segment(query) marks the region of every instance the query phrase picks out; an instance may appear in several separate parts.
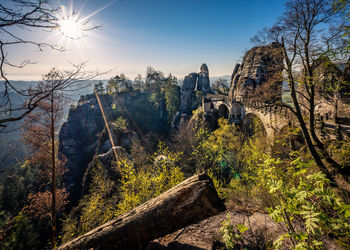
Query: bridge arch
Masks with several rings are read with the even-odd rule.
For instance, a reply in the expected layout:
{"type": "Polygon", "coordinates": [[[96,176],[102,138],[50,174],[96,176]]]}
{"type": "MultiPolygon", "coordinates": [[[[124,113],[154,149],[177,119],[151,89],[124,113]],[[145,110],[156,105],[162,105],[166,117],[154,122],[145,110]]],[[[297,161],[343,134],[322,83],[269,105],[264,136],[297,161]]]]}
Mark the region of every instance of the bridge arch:
{"type": "Polygon", "coordinates": [[[280,107],[276,106],[272,106],[265,103],[253,102],[253,101],[237,99],[238,100],[230,100],[227,96],[219,95],[209,95],[202,99],[204,112],[209,112],[216,111],[219,118],[224,117],[237,124],[241,124],[244,123],[248,130],[251,129],[251,121],[248,121],[253,117],[258,117],[262,124],[261,128],[269,139],[270,142],[272,142],[274,137],[278,134],[282,127],[288,124],[293,118],[291,114],[287,108],[280,107]]]}
{"type": "Polygon", "coordinates": [[[260,107],[256,108],[249,105],[246,105],[243,107],[244,111],[244,116],[245,116],[251,113],[257,116],[262,122],[264,126],[266,133],[267,138],[271,139],[271,143],[276,134],[278,134],[281,128],[286,125],[290,122],[290,120],[283,116],[281,116],[279,110],[273,109],[270,107],[264,106],[266,107],[260,107]]]}
{"type": "Polygon", "coordinates": [[[230,113],[229,109],[225,104],[221,104],[218,109],[218,117],[221,118],[229,119],[230,115],[230,113]]]}
{"type": "Polygon", "coordinates": [[[267,136],[268,134],[265,124],[264,124],[262,119],[257,115],[254,113],[248,113],[247,115],[246,113],[242,121],[242,129],[244,133],[250,137],[258,133],[259,133],[264,136],[267,136]]]}

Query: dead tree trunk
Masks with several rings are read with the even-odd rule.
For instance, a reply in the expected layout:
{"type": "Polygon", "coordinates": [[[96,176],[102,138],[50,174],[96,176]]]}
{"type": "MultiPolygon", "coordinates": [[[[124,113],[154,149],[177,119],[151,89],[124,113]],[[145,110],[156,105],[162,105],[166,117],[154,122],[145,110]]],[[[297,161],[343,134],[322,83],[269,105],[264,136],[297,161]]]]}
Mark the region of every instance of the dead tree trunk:
{"type": "Polygon", "coordinates": [[[204,174],[200,174],[187,179],[166,192],[119,217],[106,223],[95,229],[59,247],[58,249],[121,249],[140,248],[150,241],[202,220],[206,218],[217,214],[225,209],[225,207],[219,198],[215,189],[212,181],[208,175],[204,174]]]}

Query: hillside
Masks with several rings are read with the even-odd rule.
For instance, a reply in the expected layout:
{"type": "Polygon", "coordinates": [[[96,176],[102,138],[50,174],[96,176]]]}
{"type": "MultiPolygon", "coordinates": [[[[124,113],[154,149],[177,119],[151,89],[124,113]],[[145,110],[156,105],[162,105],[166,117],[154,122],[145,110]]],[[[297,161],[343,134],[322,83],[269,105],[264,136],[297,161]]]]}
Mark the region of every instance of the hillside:
{"type": "Polygon", "coordinates": [[[225,1],[195,0],[177,1],[99,1],[7,0],[0,3],[0,250],[73,249],[149,249],[215,249],[219,250],[248,249],[350,249],[350,64],[349,1],[339,0],[225,1]]]}

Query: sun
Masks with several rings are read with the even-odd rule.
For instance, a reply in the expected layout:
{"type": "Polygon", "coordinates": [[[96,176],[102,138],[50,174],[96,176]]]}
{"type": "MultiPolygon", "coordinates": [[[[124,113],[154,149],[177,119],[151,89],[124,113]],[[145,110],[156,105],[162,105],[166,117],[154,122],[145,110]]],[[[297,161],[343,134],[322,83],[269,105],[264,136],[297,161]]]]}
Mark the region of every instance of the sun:
{"type": "Polygon", "coordinates": [[[63,5],[60,5],[60,10],[56,17],[58,21],[58,25],[57,29],[64,35],[64,37],[77,40],[83,37],[86,32],[96,29],[100,27],[100,25],[95,25],[91,24],[89,19],[97,14],[115,2],[117,0],[113,0],[105,5],[99,9],[93,12],[88,15],[84,16],[81,15],[82,9],[78,10],[79,11],[74,11],[73,6],[73,0],[71,0],[71,4],[67,7],[63,5]]]}
{"type": "MultiPolygon", "coordinates": [[[[98,30],[102,25],[97,25],[91,22],[90,19],[91,18],[115,2],[117,0],[113,0],[100,8],[94,11],[89,14],[83,14],[83,6],[75,10],[73,6],[73,0],[67,0],[67,6],[59,4],[55,16],[56,25],[55,30],[58,32],[54,32],[48,39],[53,39],[56,43],[63,51],[66,48],[73,48],[70,46],[74,46],[74,49],[78,51],[82,56],[87,54],[82,52],[88,47],[90,51],[92,46],[91,37],[97,39],[95,38],[101,39],[101,36],[93,30],[98,30]]],[[[56,2],[60,3],[61,0],[56,2]]]]}
{"type": "Polygon", "coordinates": [[[70,17],[62,17],[60,21],[59,22],[59,29],[63,35],[69,38],[74,39],[78,39],[83,37],[83,32],[84,28],[82,24],[78,19],[73,16],[68,16],[70,17]]]}

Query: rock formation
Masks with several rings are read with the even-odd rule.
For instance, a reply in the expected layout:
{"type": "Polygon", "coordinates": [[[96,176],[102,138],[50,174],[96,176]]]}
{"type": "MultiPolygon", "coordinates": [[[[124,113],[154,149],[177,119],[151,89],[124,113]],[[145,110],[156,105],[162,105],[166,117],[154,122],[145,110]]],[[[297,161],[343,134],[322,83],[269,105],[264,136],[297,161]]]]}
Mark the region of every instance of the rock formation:
{"type": "Polygon", "coordinates": [[[241,64],[238,63],[234,66],[233,71],[231,76],[230,87],[230,91],[232,86],[232,85],[234,81],[234,79],[241,65],[241,64]]]}
{"type": "Polygon", "coordinates": [[[190,115],[192,112],[192,104],[196,97],[195,94],[195,89],[198,77],[198,73],[192,73],[187,76],[185,76],[181,90],[181,98],[180,113],[190,115]]]}
{"type": "Polygon", "coordinates": [[[231,80],[229,97],[234,98],[243,97],[247,99],[259,99],[259,101],[270,102],[275,102],[281,98],[282,84],[283,56],[281,44],[273,43],[272,44],[265,46],[254,47],[247,52],[244,57],[241,65],[237,64],[234,68],[231,80]]]}
{"type": "Polygon", "coordinates": [[[193,108],[193,103],[196,99],[196,91],[201,91],[204,96],[209,93],[211,93],[211,90],[209,76],[209,72],[208,68],[206,64],[202,64],[200,68],[200,72],[198,73],[191,73],[187,76],[185,76],[181,90],[181,102],[180,111],[182,114],[186,114],[191,115],[193,108]]]}
{"type": "Polygon", "coordinates": [[[178,113],[174,117],[172,121],[171,128],[177,128],[181,124],[185,124],[190,118],[194,109],[198,108],[198,105],[200,105],[202,96],[206,96],[206,94],[211,93],[210,81],[209,76],[209,71],[207,66],[205,63],[201,65],[199,73],[190,73],[189,75],[185,76],[181,90],[181,100],[180,109],[178,113]]]}
{"type": "MultiPolygon", "coordinates": [[[[131,150],[132,142],[138,139],[138,136],[136,132],[128,129],[124,129],[116,128],[113,122],[109,124],[111,130],[115,145],[118,145],[129,151],[131,150]]],[[[98,154],[103,154],[109,151],[112,147],[112,145],[109,139],[109,137],[106,129],[104,129],[101,133],[99,137],[99,141],[97,149],[98,154]]]]}
{"type": "Polygon", "coordinates": [[[72,199],[77,199],[80,195],[81,181],[88,164],[93,159],[98,142],[98,135],[102,130],[104,126],[102,117],[96,99],[92,94],[85,99],[83,98],[79,101],[79,105],[75,108],[71,108],[69,112],[67,121],[62,126],[59,135],[59,157],[65,161],[65,165],[68,171],[65,175],[65,185],[72,199]]]}
{"type": "MultiPolygon", "coordinates": [[[[65,165],[68,170],[65,176],[65,185],[70,195],[70,200],[77,200],[80,198],[82,186],[81,185],[84,174],[95,154],[102,154],[108,152],[111,147],[108,135],[104,129],[105,125],[101,113],[99,106],[94,95],[89,95],[81,98],[77,107],[70,109],[67,121],[62,126],[59,136],[59,157],[65,161],[65,165]]],[[[112,95],[99,95],[105,109],[109,122],[114,122],[118,117],[122,116],[128,122],[128,129],[123,131],[119,131],[112,128],[114,133],[114,141],[116,146],[121,146],[128,151],[134,138],[146,138],[148,134],[153,132],[159,134],[166,133],[167,129],[167,120],[165,103],[161,101],[155,110],[153,103],[148,100],[148,96],[138,91],[120,93],[116,96],[112,95]]]]}
{"type": "Polygon", "coordinates": [[[200,72],[198,73],[197,90],[197,91],[201,91],[205,94],[210,93],[211,91],[209,76],[209,71],[207,66],[205,63],[201,65],[200,72]]]}

